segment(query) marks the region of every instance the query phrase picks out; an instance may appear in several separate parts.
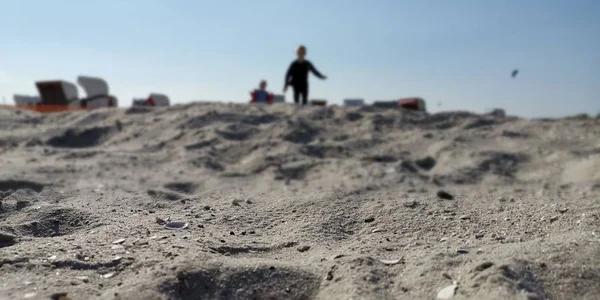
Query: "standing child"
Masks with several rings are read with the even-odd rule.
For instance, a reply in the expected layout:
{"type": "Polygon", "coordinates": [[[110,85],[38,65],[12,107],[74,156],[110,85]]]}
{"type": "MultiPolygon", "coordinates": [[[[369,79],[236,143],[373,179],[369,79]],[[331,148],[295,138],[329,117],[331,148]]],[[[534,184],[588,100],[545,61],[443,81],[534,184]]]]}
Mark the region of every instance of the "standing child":
{"type": "Polygon", "coordinates": [[[296,104],[300,103],[300,96],[302,96],[302,104],[306,105],[308,101],[309,88],[308,83],[308,73],[311,72],[321,79],[326,79],[327,77],[319,72],[310,61],[304,59],[307,51],[305,46],[302,45],[297,48],[297,60],[293,61],[289,67],[285,77],[283,93],[285,93],[289,85],[292,86],[294,94],[294,101],[296,104]]]}

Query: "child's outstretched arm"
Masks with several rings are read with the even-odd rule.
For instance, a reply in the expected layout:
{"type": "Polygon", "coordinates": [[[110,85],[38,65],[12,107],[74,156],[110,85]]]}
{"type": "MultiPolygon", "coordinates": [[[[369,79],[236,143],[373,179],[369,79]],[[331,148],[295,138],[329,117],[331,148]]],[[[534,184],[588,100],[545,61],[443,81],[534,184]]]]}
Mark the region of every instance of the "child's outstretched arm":
{"type": "Polygon", "coordinates": [[[313,64],[309,62],[309,70],[314,74],[321,79],[326,79],[327,77],[319,72],[313,64]]]}

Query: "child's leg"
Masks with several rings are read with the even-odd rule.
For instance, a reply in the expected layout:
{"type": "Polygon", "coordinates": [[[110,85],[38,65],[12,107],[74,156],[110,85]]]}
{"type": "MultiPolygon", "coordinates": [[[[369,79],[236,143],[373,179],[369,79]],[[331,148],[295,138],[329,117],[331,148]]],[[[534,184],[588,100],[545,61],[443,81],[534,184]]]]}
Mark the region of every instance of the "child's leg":
{"type": "Polygon", "coordinates": [[[308,91],[308,87],[305,87],[303,91],[303,105],[307,105],[308,103],[308,98],[309,96],[308,91]]]}
{"type": "Polygon", "coordinates": [[[296,88],[298,87],[293,87],[293,95],[294,103],[297,104],[298,104],[300,99],[299,100],[300,96],[300,89],[296,88]]]}

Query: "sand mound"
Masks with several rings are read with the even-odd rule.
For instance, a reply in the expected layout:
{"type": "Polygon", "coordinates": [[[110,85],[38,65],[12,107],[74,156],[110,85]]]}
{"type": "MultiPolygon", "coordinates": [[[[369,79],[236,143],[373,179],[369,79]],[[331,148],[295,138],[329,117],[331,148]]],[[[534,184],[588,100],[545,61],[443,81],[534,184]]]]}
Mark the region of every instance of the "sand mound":
{"type": "Polygon", "coordinates": [[[171,299],[193,300],[200,299],[311,299],[318,293],[320,278],[308,272],[290,268],[260,265],[252,266],[231,268],[220,266],[212,268],[203,267],[179,272],[176,276],[177,281],[166,281],[160,290],[171,299]]]}
{"type": "Polygon", "coordinates": [[[530,120],[507,116],[501,111],[483,115],[466,112],[425,113],[370,107],[297,107],[278,103],[269,107],[226,104],[192,104],[161,108],[135,108],[41,115],[17,110],[0,110],[0,249],[0,299],[47,299],[55,293],[66,293],[73,299],[434,299],[439,294],[453,295],[453,299],[595,299],[600,292],[599,220],[600,216],[600,124],[598,120],[530,120]],[[164,227],[168,221],[186,228],[164,227]]]}
{"type": "Polygon", "coordinates": [[[40,183],[24,180],[0,180],[0,191],[6,192],[11,191],[11,192],[17,190],[24,189],[28,189],[33,190],[37,192],[41,192],[44,189],[45,185],[40,183]]]}
{"type": "Polygon", "coordinates": [[[2,227],[4,231],[15,232],[19,235],[38,237],[56,237],[70,234],[83,227],[90,224],[92,217],[88,214],[76,209],[66,208],[51,208],[47,207],[36,211],[30,211],[26,212],[22,215],[15,215],[5,220],[15,225],[6,226],[2,227]]]}
{"type": "Polygon", "coordinates": [[[99,146],[111,136],[116,130],[112,127],[91,127],[93,128],[79,129],[68,129],[56,136],[49,138],[46,142],[46,144],[53,147],[68,148],[82,148],[99,146]]]}

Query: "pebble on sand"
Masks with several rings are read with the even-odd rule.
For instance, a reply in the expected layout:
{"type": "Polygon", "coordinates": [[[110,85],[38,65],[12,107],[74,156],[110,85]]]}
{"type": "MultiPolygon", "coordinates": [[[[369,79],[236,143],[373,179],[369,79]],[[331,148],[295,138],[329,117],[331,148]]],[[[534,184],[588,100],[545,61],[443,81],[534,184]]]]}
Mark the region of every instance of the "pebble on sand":
{"type": "Polygon", "coordinates": [[[64,293],[55,293],[50,296],[50,299],[55,300],[68,300],[72,299],[68,297],[66,292],[62,292],[64,293]]]}
{"type": "Polygon", "coordinates": [[[311,247],[307,245],[304,245],[300,246],[296,249],[300,252],[304,252],[308,251],[311,247]]]}
{"type": "Polygon", "coordinates": [[[363,221],[366,223],[370,223],[374,221],[375,220],[374,217],[368,217],[363,221]]]}
{"type": "Polygon", "coordinates": [[[437,196],[442,199],[449,200],[453,200],[454,198],[454,196],[447,192],[443,190],[439,190],[437,193],[437,196]]]}
{"type": "Polygon", "coordinates": [[[111,243],[114,244],[123,244],[121,243],[125,242],[126,239],[122,238],[117,240],[116,240],[111,243]]]}
{"type": "Polygon", "coordinates": [[[403,202],[403,206],[409,208],[416,208],[419,204],[420,203],[415,200],[411,200],[413,201],[409,201],[403,202]]]}

